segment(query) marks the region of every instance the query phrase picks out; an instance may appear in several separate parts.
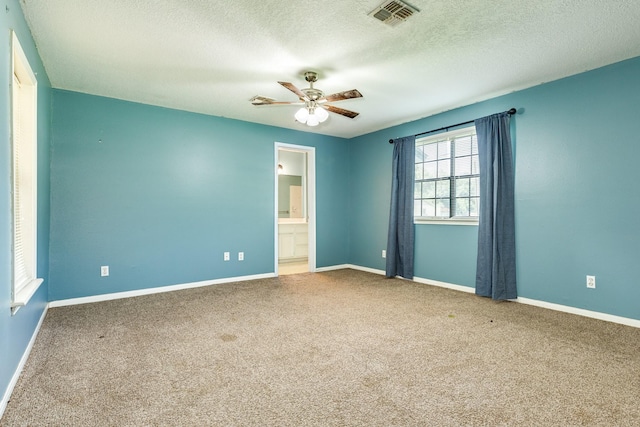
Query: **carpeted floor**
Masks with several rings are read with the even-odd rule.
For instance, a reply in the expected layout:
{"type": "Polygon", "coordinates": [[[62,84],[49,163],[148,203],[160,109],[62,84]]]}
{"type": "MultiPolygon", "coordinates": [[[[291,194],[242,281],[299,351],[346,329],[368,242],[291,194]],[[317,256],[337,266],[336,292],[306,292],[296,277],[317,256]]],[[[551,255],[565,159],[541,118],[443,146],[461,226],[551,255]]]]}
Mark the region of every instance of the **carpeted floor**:
{"type": "Polygon", "coordinates": [[[157,426],[554,426],[640,426],[640,329],[508,302],[499,303],[469,294],[351,270],[293,275],[50,310],[0,425],[5,426],[157,426]]]}

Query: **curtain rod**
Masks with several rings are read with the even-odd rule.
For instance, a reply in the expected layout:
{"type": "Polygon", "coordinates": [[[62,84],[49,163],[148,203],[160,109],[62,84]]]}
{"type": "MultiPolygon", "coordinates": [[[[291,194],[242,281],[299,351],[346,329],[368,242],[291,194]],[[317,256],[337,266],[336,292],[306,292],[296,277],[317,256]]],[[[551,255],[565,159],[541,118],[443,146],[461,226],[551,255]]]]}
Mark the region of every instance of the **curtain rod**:
{"type": "MultiPolygon", "coordinates": [[[[413,135],[415,136],[419,136],[424,135],[431,133],[437,132],[443,130],[447,130],[451,128],[473,123],[476,120],[472,120],[464,122],[463,122],[452,125],[447,126],[432,130],[431,130],[413,135]]],[[[504,112],[510,115],[514,115],[517,111],[516,108],[512,108],[504,112]]],[[[393,144],[394,140],[395,139],[389,139],[389,144],[393,144]]]]}

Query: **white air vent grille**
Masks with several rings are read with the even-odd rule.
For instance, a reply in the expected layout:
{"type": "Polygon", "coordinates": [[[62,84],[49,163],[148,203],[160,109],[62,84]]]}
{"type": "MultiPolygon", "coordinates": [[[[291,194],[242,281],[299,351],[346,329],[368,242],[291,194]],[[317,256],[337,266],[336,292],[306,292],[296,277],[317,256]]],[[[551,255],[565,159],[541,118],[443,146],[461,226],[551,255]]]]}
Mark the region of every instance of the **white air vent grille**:
{"type": "Polygon", "coordinates": [[[373,10],[369,15],[388,25],[393,26],[405,21],[415,13],[419,12],[419,10],[399,0],[389,0],[391,1],[386,1],[373,10]]]}

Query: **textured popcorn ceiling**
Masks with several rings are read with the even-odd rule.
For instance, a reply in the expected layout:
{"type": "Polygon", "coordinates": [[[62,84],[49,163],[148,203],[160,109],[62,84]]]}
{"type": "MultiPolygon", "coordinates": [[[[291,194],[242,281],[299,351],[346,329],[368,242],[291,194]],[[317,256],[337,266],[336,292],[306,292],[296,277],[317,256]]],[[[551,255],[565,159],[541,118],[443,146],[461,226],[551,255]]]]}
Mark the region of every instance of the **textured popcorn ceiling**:
{"type": "Polygon", "coordinates": [[[307,1],[255,0],[20,0],[53,87],[57,88],[337,136],[352,137],[640,55],[640,2],[636,0],[414,0],[409,3],[421,10],[401,25],[389,27],[366,15],[381,3],[377,0],[325,0],[307,1]],[[295,95],[277,84],[277,80],[293,82],[300,88],[308,86],[301,75],[308,69],[320,72],[318,87],[327,94],[357,88],[365,98],[338,102],[334,105],[361,113],[353,120],[330,113],[330,120],[313,129],[294,121],[295,106],[252,107],[248,99],[257,94],[285,101],[296,101],[295,95]]]}

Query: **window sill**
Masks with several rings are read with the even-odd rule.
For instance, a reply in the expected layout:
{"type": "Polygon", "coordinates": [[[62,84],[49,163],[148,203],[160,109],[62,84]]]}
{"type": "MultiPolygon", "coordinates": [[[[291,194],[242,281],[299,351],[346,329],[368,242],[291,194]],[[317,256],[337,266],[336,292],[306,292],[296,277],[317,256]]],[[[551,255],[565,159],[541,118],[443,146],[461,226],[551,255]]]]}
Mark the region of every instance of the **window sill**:
{"type": "Polygon", "coordinates": [[[23,306],[25,306],[39,288],[43,281],[45,281],[41,278],[32,280],[19,291],[16,294],[13,299],[11,306],[12,316],[23,306]]]}
{"type": "Polygon", "coordinates": [[[418,218],[414,218],[414,224],[418,225],[425,224],[448,225],[457,225],[474,226],[478,226],[478,219],[463,219],[459,218],[445,219],[436,219],[418,218]]]}

